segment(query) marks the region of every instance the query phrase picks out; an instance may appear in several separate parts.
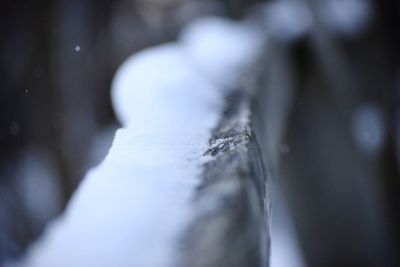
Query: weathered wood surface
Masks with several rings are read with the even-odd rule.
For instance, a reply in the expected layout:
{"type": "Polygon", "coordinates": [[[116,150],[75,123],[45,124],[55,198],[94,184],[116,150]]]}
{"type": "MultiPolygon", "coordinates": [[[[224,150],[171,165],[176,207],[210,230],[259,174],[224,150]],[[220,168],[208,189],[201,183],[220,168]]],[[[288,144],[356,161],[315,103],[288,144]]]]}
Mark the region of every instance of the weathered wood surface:
{"type": "Polygon", "coordinates": [[[184,248],[182,255],[182,267],[209,267],[226,266],[243,267],[247,266],[264,267],[268,265],[270,237],[269,232],[269,223],[271,199],[268,190],[268,181],[260,149],[252,124],[251,96],[249,91],[241,88],[228,96],[224,114],[213,134],[209,149],[204,153],[214,158],[203,166],[202,181],[195,195],[193,205],[196,215],[196,221],[189,229],[183,240],[184,248]]]}

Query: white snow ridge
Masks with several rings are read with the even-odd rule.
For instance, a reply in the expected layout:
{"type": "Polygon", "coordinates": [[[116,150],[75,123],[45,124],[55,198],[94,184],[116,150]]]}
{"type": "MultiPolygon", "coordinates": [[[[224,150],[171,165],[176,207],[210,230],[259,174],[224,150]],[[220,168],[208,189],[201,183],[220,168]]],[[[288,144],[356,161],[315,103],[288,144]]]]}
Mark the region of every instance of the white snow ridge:
{"type": "Polygon", "coordinates": [[[110,151],[101,164],[88,172],[62,215],[48,226],[42,238],[32,246],[24,260],[17,266],[38,267],[130,267],[172,267],[179,253],[179,239],[191,219],[191,198],[198,183],[202,163],[206,160],[202,155],[208,144],[212,128],[216,126],[224,104],[225,85],[240,77],[240,71],[245,69],[260,42],[253,30],[241,24],[214,18],[205,18],[188,27],[180,42],[163,45],[145,50],[130,57],[117,71],[112,87],[112,98],[114,109],[124,128],[117,131],[110,151]],[[216,77],[225,79],[216,82],[216,77]],[[221,51],[227,54],[218,55],[221,51]]]}

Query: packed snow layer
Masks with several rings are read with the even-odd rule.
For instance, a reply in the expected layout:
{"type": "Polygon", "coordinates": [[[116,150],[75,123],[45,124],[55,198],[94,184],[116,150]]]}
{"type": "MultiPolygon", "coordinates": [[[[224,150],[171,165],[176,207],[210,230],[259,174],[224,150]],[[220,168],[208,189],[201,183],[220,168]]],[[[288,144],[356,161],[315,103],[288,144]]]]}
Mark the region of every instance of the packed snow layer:
{"type": "Polygon", "coordinates": [[[203,74],[214,83],[223,89],[230,89],[238,85],[238,81],[249,66],[259,54],[264,41],[264,37],[259,28],[244,23],[240,24],[218,18],[209,18],[195,21],[185,28],[181,35],[180,40],[185,56],[195,67],[199,72],[203,74]]]}
{"type": "Polygon", "coordinates": [[[215,114],[215,110],[221,106],[221,94],[218,89],[200,75],[186,59],[179,44],[175,43],[148,49],[132,56],[125,62],[117,73],[113,85],[112,98],[115,111],[122,124],[126,127],[141,131],[150,132],[158,131],[160,135],[164,135],[166,131],[176,133],[185,129],[194,129],[196,125],[186,125],[189,124],[201,124],[207,115],[215,114]]]}
{"type": "Polygon", "coordinates": [[[199,180],[201,165],[206,159],[203,155],[211,135],[211,131],[216,125],[223,108],[226,89],[229,85],[241,78],[242,73],[254,59],[261,40],[252,29],[244,25],[217,18],[207,18],[195,22],[184,31],[181,41],[148,49],[131,56],[120,68],[116,74],[112,87],[112,99],[114,108],[123,128],[117,131],[110,151],[101,164],[88,172],[67,207],[63,215],[48,226],[44,235],[31,249],[23,263],[24,266],[35,267],[107,266],[120,267],[130,266],[157,267],[173,266],[179,251],[179,239],[192,218],[190,203],[199,180]]]}
{"type": "Polygon", "coordinates": [[[186,144],[175,144],[174,151],[180,150],[181,154],[174,154],[162,140],[153,139],[140,141],[135,139],[128,130],[122,129],[117,132],[113,148],[102,164],[88,173],[70,203],[64,215],[49,230],[46,236],[36,247],[33,251],[30,266],[172,266],[171,255],[174,255],[175,241],[179,236],[177,234],[188,218],[187,210],[190,194],[197,182],[194,178],[197,173],[196,164],[189,159],[184,159],[186,144]],[[156,144],[161,141],[161,145],[156,144]]]}

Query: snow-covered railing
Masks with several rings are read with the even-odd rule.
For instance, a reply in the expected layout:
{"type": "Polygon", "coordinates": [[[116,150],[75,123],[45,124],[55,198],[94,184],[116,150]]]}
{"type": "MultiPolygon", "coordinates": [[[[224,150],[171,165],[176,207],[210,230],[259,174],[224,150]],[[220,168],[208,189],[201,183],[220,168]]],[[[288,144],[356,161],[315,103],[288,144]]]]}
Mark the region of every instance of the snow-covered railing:
{"type": "Polygon", "coordinates": [[[272,230],[272,266],[287,267],[308,266],[399,266],[398,245],[399,204],[398,167],[398,130],[396,98],[398,86],[398,52],[394,44],[398,43],[393,26],[398,19],[395,1],[361,0],[280,0],[252,9],[252,16],[239,23],[213,18],[199,20],[188,26],[176,42],[145,50],[129,58],[116,75],[113,87],[114,107],[123,128],[117,131],[112,148],[102,163],[87,174],[62,216],[49,225],[42,238],[33,245],[20,265],[28,267],[65,266],[175,266],[179,267],[266,266],[268,260],[271,192],[270,175],[276,177],[285,201],[275,201],[274,209],[287,203],[290,212],[278,219],[277,231],[272,230]],[[298,235],[301,251],[295,242],[295,229],[298,235]]]}
{"type": "Polygon", "coordinates": [[[123,127],[117,131],[110,151],[101,164],[88,172],[79,186],[63,214],[48,226],[42,238],[32,246],[27,255],[19,264],[29,267],[112,266],[162,267],[167,266],[197,267],[218,266],[266,266],[269,242],[268,221],[268,198],[266,192],[266,178],[260,152],[250,125],[252,117],[250,108],[251,90],[246,89],[243,82],[246,72],[254,63],[264,42],[261,32],[249,24],[233,22],[217,18],[206,18],[194,22],[185,29],[177,42],[145,50],[129,58],[118,71],[113,82],[112,99],[116,113],[123,127]]]}

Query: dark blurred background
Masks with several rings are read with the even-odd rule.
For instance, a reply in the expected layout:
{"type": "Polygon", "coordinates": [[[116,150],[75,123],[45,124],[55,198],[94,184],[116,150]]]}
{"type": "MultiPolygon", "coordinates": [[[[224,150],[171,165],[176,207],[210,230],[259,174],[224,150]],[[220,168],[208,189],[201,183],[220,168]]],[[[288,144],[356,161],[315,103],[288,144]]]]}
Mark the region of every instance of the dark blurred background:
{"type": "Polygon", "coordinates": [[[210,14],[239,19],[249,10],[257,16],[268,16],[264,21],[271,41],[259,63],[263,73],[259,78],[262,100],[260,109],[265,120],[265,150],[266,162],[286,201],[307,266],[399,266],[400,184],[399,166],[400,28],[400,6],[398,1],[326,0],[268,1],[272,3],[294,2],[307,9],[310,26],[303,35],[287,38],[293,32],[289,22],[299,14],[262,7],[255,4],[265,1],[221,0],[0,0],[0,266],[7,260],[19,257],[30,243],[42,233],[46,222],[61,212],[86,170],[100,161],[107,152],[117,125],[110,102],[110,84],[117,67],[131,54],[146,47],[174,40],[183,26],[196,17],[210,14]]]}

